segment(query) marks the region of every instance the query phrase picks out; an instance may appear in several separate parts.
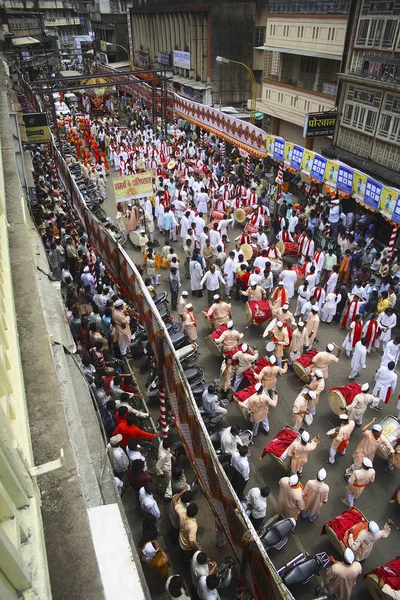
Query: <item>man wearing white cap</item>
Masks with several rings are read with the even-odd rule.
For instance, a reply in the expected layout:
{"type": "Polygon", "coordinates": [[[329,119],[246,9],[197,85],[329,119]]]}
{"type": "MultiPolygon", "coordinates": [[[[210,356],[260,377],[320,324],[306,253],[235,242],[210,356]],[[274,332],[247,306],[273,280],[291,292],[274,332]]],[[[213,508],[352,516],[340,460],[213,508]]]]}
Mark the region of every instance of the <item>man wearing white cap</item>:
{"type": "Polygon", "coordinates": [[[311,391],[312,390],[303,389],[300,394],[296,398],[292,409],[293,427],[294,429],[299,430],[302,424],[305,415],[310,414],[310,410],[309,403],[316,398],[315,392],[311,391]]]}
{"type": "Polygon", "coordinates": [[[397,374],[394,372],[395,364],[392,360],[387,366],[380,366],[375,375],[375,386],[373,392],[379,399],[378,402],[374,402],[370,407],[376,410],[381,410],[380,403],[382,401],[387,404],[397,385],[397,374]]]}
{"type": "Polygon", "coordinates": [[[317,369],[312,374],[310,383],[306,385],[307,389],[312,390],[315,394],[316,398],[310,402],[309,407],[310,405],[310,413],[315,416],[316,411],[316,407],[319,401],[320,396],[322,392],[325,388],[325,380],[323,374],[321,370],[317,369]]]}
{"type": "Polygon", "coordinates": [[[293,441],[287,449],[287,454],[291,459],[291,465],[290,467],[291,473],[296,473],[300,476],[302,474],[304,466],[307,464],[310,453],[315,450],[320,441],[320,436],[318,435],[310,442],[310,435],[307,431],[303,431],[301,438],[293,441]]]}
{"type": "Polygon", "coordinates": [[[129,343],[131,340],[130,319],[129,315],[125,314],[123,310],[124,304],[123,299],[117,299],[114,304],[114,307],[112,311],[112,319],[114,326],[115,330],[114,334],[113,341],[118,343],[120,352],[122,357],[126,357],[129,343]]]}
{"type": "Polygon", "coordinates": [[[252,430],[254,438],[257,434],[261,422],[263,426],[264,433],[268,435],[269,429],[269,421],[268,416],[270,407],[275,408],[277,404],[278,398],[277,392],[273,392],[272,397],[267,393],[266,393],[261,383],[259,381],[255,386],[256,392],[241,404],[250,411],[250,419],[253,424],[252,430]]]}
{"type": "Polygon", "coordinates": [[[341,294],[338,294],[333,291],[328,293],[327,294],[322,309],[321,314],[321,318],[322,322],[329,323],[331,322],[337,311],[337,305],[341,300],[341,294]]]}
{"type": "Polygon", "coordinates": [[[277,376],[286,373],[288,368],[287,362],[283,368],[276,365],[277,359],[273,354],[269,359],[270,365],[265,366],[260,372],[259,374],[254,374],[256,380],[261,382],[265,390],[272,395],[273,390],[276,386],[277,380],[277,376]]]}
{"type": "Polygon", "coordinates": [[[374,402],[379,402],[379,398],[376,397],[372,394],[368,393],[370,387],[368,383],[364,383],[361,387],[361,392],[354,397],[352,402],[347,406],[347,410],[349,419],[354,420],[357,426],[363,425],[362,424],[363,417],[368,406],[369,406],[374,402]]]}
{"type": "Polygon", "coordinates": [[[396,338],[388,342],[386,346],[382,357],[381,366],[387,366],[390,362],[394,362],[396,367],[400,356],[400,336],[397,336],[396,338]]]}
{"type": "Polygon", "coordinates": [[[366,364],[367,350],[368,338],[364,337],[356,343],[354,350],[353,356],[351,362],[351,370],[348,379],[353,382],[358,375],[360,370],[366,368],[366,364]]]}
{"type": "Polygon", "coordinates": [[[275,326],[272,330],[270,334],[272,338],[276,345],[274,352],[277,362],[278,367],[282,367],[282,358],[284,354],[284,350],[289,346],[289,336],[287,328],[284,326],[282,321],[277,321],[275,326]]]}
{"type": "Polygon", "coordinates": [[[346,471],[346,477],[350,477],[351,473],[356,469],[361,469],[363,459],[367,457],[370,461],[374,460],[376,452],[381,444],[385,447],[389,454],[394,454],[394,449],[386,437],[382,433],[382,428],[380,424],[375,424],[376,418],[374,418],[362,428],[362,438],[353,454],[353,463],[346,471]],[[372,430],[368,429],[372,424],[372,430]]]}
{"type": "Polygon", "coordinates": [[[276,510],[278,514],[284,517],[297,519],[300,513],[305,507],[302,491],[303,487],[299,481],[299,478],[297,474],[293,474],[289,477],[284,477],[279,480],[279,496],[276,510]]]}
{"type": "Polygon", "coordinates": [[[225,281],[222,276],[220,271],[216,269],[216,265],[211,265],[209,270],[204,274],[199,284],[203,287],[204,283],[206,284],[208,299],[210,306],[214,297],[220,289],[220,284],[225,287],[225,281]]]}
{"type": "Polygon", "coordinates": [[[297,279],[297,275],[295,269],[293,269],[291,264],[289,263],[288,267],[282,271],[279,277],[283,284],[287,292],[288,299],[291,299],[294,295],[294,287],[296,283],[297,279]]]}
{"type": "Polygon", "coordinates": [[[214,302],[208,311],[207,316],[211,319],[214,329],[218,329],[222,325],[226,325],[231,318],[231,303],[225,302],[217,293],[213,297],[214,302]]]}
{"type": "Polygon", "coordinates": [[[391,534],[391,525],[393,525],[393,521],[389,520],[384,524],[383,530],[379,530],[379,525],[374,521],[370,521],[368,528],[359,532],[355,539],[351,529],[348,539],[348,545],[354,553],[356,560],[361,562],[366,560],[370,555],[375,544],[378,540],[386,538],[391,534]]]}
{"type": "Polygon", "coordinates": [[[339,416],[340,422],[339,428],[336,428],[334,434],[327,436],[333,439],[332,441],[329,453],[329,459],[324,462],[330,464],[335,464],[335,457],[337,452],[344,455],[349,442],[350,437],[355,428],[355,424],[354,420],[350,420],[347,414],[342,414],[339,416]]]}
{"type": "Polygon", "coordinates": [[[252,364],[257,361],[258,357],[258,351],[256,350],[251,353],[249,351],[249,347],[247,343],[243,343],[241,349],[236,352],[232,357],[232,359],[238,362],[235,368],[234,392],[237,390],[243,378],[245,371],[251,368],[252,364]]]}
{"type": "Polygon", "coordinates": [[[307,319],[306,324],[306,328],[308,333],[309,339],[309,349],[311,349],[313,343],[316,338],[318,332],[320,320],[319,315],[319,309],[318,305],[311,306],[311,313],[307,319]]]}
{"type": "Polygon", "coordinates": [[[368,484],[375,482],[375,472],[372,461],[365,456],[362,460],[362,464],[361,468],[354,470],[348,479],[348,483],[346,487],[345,497],[341,499],[342,503],[346,505],[347,507],[352,508],[355,500],[362,494],[368,484]]]}
{"type": "Polygon", "coordinates": [[[328,502],[329,492],[329,486],[324,482],[327,475],[326,470],[323,468],[317,472],[317,479],[309,480],[306,484],[303,490],[303,496],[305,507],[301,512],[301,516],[303,519],[307,518],[310,523],[314,522],[319,516],[322,506],[328,502]]]}
{"type": "Polygon", "coordinates": [[[350,600],[352,592],[358,577],[362,572],[361,564],[356,560],[353,551],[349,548],[347,548],[344,553],[344,558],[343,562],[337,561],[331,556],[331,560],[334,564],[328,568],[325,572],[321,588],[316,590],[319,595],[324,591],[328,592],[332,596],[341,600],[350,600]]]}
{"type": "Polygon", "coordinates": [[[249,280],[249,286],[246,291],[240,290],[240,295],[248,297],[248,301],[258,301],[266,299],[266,293],[263,287],[262,287],[256,282],[249,280]]]}
{"type": "Polygon", "coordinates": [[[178,302],[177,310],[180,324],[183,324],[185,309],[187,302],[189,293],[186,291],[182,291],[178,302]]]}
{"type": "Polygon", "coordinates": [[[214,341],[217,345],[222,344],[223,346],[223,352],[224,354],[234,349],[238,345],[240,340],[244,334],[239,332],[233,328],[233,322],[231,319],[227,324],[227,330],[224,331],[219,338],[215,339],[214,341]]]}
{"type": "Polygon", "coordinates": [[[197,320],[193,310],[193,304],[189,303],[185,305],[185,310],[182,317],[183,321],[183,326],[186,330],[189,337],[191,341],[195,341],[198,337],[197,330],[197,320]]]}
{"type": "Polygon", "coordinates": [[[338,349],[338,352],[336,356],[333,355],[334,345],[331,343],[326,346],[326,351],[319,352],[313,357],[311,367],[311,371],[318,369],[322,371],[326,380],[329,375],[329,365],[333,363],[337,363],[342,349],[338,349]]]}
{"type": "Polygon", "coordinates": [[[289,361],[289,365],[292,365],[304,352],[304,348],[309,346],[309,342],[308,333],[306,328],[304,322],[300,320],[297,327],[293,332],[290,347],[289,361]]]}
{"type": "Polygon", "coordinates": [[[129,459],[127,455],[124,450],[120,447],[120,443],[124,437],[120,434],[111,437],[107,446],[107,451],[110,462],[114,473],[118,476],[122,475],[127,472],[129,465],[129,459]]]}
{"type": "Polygon", "coordinates": [[[293,313],[289,311],[289,304],[285,304],[280,308],[275,311],[276,319],[282,321],[284,325],[288,325],[288,326],[292,327],[296,325],[295,319],[293,313]]]}
{"type": "Polygon", "coordinates": [[[272,313],[276,315],[276,311],[280,308],[285,304],[287,304],[288,297],[287,296],[287,291],[284,286],[282,281],[279,281],[277,287],[274,291],[272,295],[272,313]]]}

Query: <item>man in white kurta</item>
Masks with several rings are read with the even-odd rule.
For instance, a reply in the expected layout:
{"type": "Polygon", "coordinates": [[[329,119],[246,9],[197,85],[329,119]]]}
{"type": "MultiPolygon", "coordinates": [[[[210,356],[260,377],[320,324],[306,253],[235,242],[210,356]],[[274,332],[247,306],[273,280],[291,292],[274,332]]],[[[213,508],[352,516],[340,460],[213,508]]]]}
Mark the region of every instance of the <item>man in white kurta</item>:
{"type": "Polygon", "coordinates": [[[311,312],[306,322],[306,328],[308,333],[309,339],[309,345],[308,349],[312,349],[311,348],[316,337],[318,332],[320,320],[319,315],[319,309],[317,305],[311,306],[311,312]]]}
{"type": "Polygon", "coordinates": [[[328,436],[332,438],[331,446],[329,453],[329,459],[324,462],[331,464],[335,464],[335,457],[339,449],[340,454],[344,455],[352,433],[355,427],[355,421],[349,418],[347,414],[339,414],[340,424],[338,429],[337,427],[333,434],[328,436]]]}
{"type": "Polygon", "coordinates": [[[262,384],[260,382],[255,385],[256,392],[241,404],[250,411],[250,419],[253,424],[252,430],[254,438],[257,435],[260,423],[262,423],[264,432],[267,434],[269,431],[269,421],[268,417],[270,408],[275,408],[278,400],[278,396],[276,392],[270,396],[263,388],[262,384]]]}
{"type": "Polygon", "coordinates": [[[282,271],[279,277],[279,280],[282,281],[284,286],[287,291],[288,297],[290,300],[294,295],[294,287],[297,280],[297,275],[295,271],[289,263],[287,268],[282,271]]]}
{"type": "Polygon", "coordinates": [[[384,350],[384,353],[382,357],[381,366],[385,365],[386,366],[393,361],[397,367],[397,365],[400,355],[400,336],[397,336],[395,339],[388,342],[384,350]]]}
{"type": "Polygon", "coordinates": [[[354,381],[355,377],[357,377],[360,370],[366,368],[367,346],[368,342],[367,338],[363,338],[357,342],[354,349],[354,353],[351,362],[351,371],[349,377],[349,381],[354,381]]]}
{"type": "Polygon", "coordinates": [[[223,268],[224,273],[226,281],[226,294],[229,295],[230,291],[234,284],[236,271],[237,271],[238,264],[235,258],[235,254],[232,250],[230,253],[229,251],[229,256],[225,262],[223,268]]]}
{"type": "Polygon", "coordinates": [[[276,510],[278,514],[288,518],[289,517],[296,519],[298,518],[300,511],[304,510],[305,505],[302,492],[302,487],[297,474],[294,474],[289,477],[284,477],[279,480],[279,496],[276,510]]]}
{"type": "Polygon", "coordinates": [[[369,557],[373,549],[374,545],[378,540],[387,538],[391,532],[392,521],[388,520],[385,524],[382,530],[380,530],[378,524],[374,521],[370,521],[367,529],[360,531],[356,538],[354,538],[353,533],[350,533],[348,539],[348,546],[354,553],[357,561],[364,561],[369,557]]]}
{"type": "Polygon", "coordinates": [[[397,375],[394,371],[395,366],[394,362],[389,362],[388,366],[380,366],[375,375],[375,386],[373,391],[373,395],[380,399],[372,404],[371,408],[378,410],[382,410],[379,405],[381,401],[387,404],[397,385],[397,375]]]}
{"type": "Polygon", "coordinates": [[[352,402],[347,406],[347,410],[349,419],[353,420],[358,426],[362,425],[363,417],[368,406],[375,402],[375,403],[380,401],[373,395],[368,393],[370,387],[368,383],[364,383],[361,388],[361,392],[354,397],[352,402]]]}
{"type": "Polygon", "coordinates": [[[289,365],[291,365],[304,353],[304,348],[309,346],[308,332],[303,321],[298,321],[298,327],[293,332],[290,348],[289,361],[289,365]]]}
{"type": "Polygon", "coordinates": [[[306,484],[303,490],[303,497],[305,505],[304,509],[300,512],[303,519],[308,518],[308,521],[312,523],[317,519],[320,513],[322,506],[328,502],[329,492],[329,486],[324,482],[327,475],[325,468],[318,470],[317,479],[309,480],[306,484]]]}
{"type": "Polygon", "coordinates": [[[397,322],[397,317],[393,312],[393,308],[387,308],[385,312],[381,313],[378,317],[378,322],[380,330],[380,334],[376,342],[376,346],[378,349],[382,341],[383,349],[384,351],[387,344],[390,340],[392,336],[392,329],[396,326],[397,322]]]}
{"type": "Polygon", "coordinates": [[[352,592],[358,577],[362,572],[362,568],[359,562],[354,560],[354,554],[352,550],[347,548],[344,554],[344,562],[336,562],[325,571],[322,586],[323,590],[325,590],[331,595],[341,600],[350,600],[352,592]]]}
{"type": "Polygon", "coordinates": [[[310,442],[310,435],[307,431],[303,431],[301,438],[293,441],[287,449],[287,454],[291,459],[290,469],[291,473],[296,473],[301,474],[305,465],[307,464],[310,453],[315,450],[321,438],[317,436],[310,442]]]}

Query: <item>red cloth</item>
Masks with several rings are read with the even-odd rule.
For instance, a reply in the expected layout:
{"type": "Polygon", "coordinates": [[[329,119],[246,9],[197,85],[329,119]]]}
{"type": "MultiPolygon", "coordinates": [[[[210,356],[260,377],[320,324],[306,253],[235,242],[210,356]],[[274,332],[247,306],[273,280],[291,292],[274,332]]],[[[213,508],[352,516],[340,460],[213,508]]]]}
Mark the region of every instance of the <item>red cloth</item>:
{"type": "Polygon", "coordinates": [[[285,428],[279,432],[273,440],[266,445],[261,456],[262,459],[267,453],[271,453],[280,458],[285,451],[289,446],[297,437],[297,432],[291,429],[285,428]]]}
{"type": "MultiPolygon", "coordinates": [[[[225,353],[224,354],[225,357],[232,357],[234,354],[242,349],[243,344],[239,344],[239,345],[225,353]]],[[[255,355],[254,354],[253,350],[249,347],[247,353],[251,355],[255,355]]],[[[233,360],[232,363],[233,367],[234,366],[238,364],[238,361],[237,360],[233,360]]]]}
{"type": "Polygon", "coordinates": [[[303,367],[308,368],[311,364],[314,357],[318,352],[316,349],[312,348],[312,349],[306,352],[300,357],[298,358],[296,362],[299,362],[303,367]]]}
{"type": "Polygon", "coordinates": [[[272,315],[271,307],[268,300],[263,300],[257,301],[253,300],[248,302],[248,305],[251,312],[253,322],[256,324],[261,324],[271,319],[272,315]]]}
{"type": "Polygon", "coordinates": [[[255,388],[255,384],[253,384],[238,392],[234,392],[234,396],[237,402],[243,402],[246,400],[256,392],[255,388]]]}
{"type": "Polygon", "coordinates": [[[353,337],[352,344],[352,348],[354,349],[357,342],[360,341],[362,334],[363,325],[362,321],[356,321],[355,324],[353,337]]]}
{"type": "MultiPolygon", "coordinates": [[[[259,374],[264,367],[266,366],[270,366],[270,363],[266,357],[264,357],[255,362],[253,368],[256,374],[259,374]]],[[[256,383],[256,379],[252,372],[252,370],[248,369],[250,370],[245,371],[244,375],[251,384],[252,384],[256,383]]]]}
{"type": "MultiPolygon", "coordinates": [[[[227,326],[226,325],[222,325],[217,329],[215,330],[208,336],[212,339],[217,339],[221,336],[223,332],[227,330],[227,326]]],[[[207,312],[209,311],[209,307],[206,311],[207,312]]]]}
{"type": "Polygon", "coordinates": [[[349,383],[344,386],[331,388],[328,392],[337,390],[342,393],[347,405],[351,404],[354,398],[357,394],[361,393],[361,384],[356,382],[352,382],[354,383],[349,383]]]}
{"type": "Polygon", "coordinates": [[[393,589],[399,592],[400,588],[400,557],[397,557],[384,565],[373,570],[366,574],[364,578],[368,575],[375,575],[381,579],[393,589]]]}
{"type": "Polygon", "coordinates": [[[326,523],[322,528],[321,535],[326,535],[326,527],[329,526],[335,533],[340,541],[342,541],[346,533],[354,526],[360,522],[363,518],[361,514],[358,510],[353,508],[344,512],[340,515],[334,519],[326,523]]]}

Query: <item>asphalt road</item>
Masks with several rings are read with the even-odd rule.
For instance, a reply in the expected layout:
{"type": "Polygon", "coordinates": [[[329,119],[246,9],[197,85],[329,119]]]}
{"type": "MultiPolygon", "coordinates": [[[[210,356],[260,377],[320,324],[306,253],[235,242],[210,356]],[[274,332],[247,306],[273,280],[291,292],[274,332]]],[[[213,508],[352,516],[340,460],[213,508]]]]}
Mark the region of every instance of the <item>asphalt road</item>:
{"type": "MultiPolygon", "coordinates": [[[[319,517],[313,524],[299,518],[295,533],[282,551],[271,553],[271,557],[277,569],[304,549],[311,554],[324,551],[340,558],[326,537],[320,535],[323,524],[344,512],[345,508],[340,500],[344,493],[346,483],[343,476],[345,470],[352,462],[351,456],[361,436],[360,427],[354,431],[346,456],[340,456],[333,466],[323,464],[328,455],[330,442],[325,433],[340,421],[329,408],[327,389],[346,384],[350,369],[350,361],[343,352],[339,362],[330,367],[325,391],[321,395],[313,425],[308,429],[312,437],[321,434],[321,443],[311,455],[303,475],[302,483],[314,478],[320,468],[325,467],[328,473],[326,481],[330,487],[329,501],[323,508],[319,517]]],[[[295,397],[301,388],[293,371],[289,369],[288,373],[278,379],[277,387],[279,398],[277,407],[270,412],[270,433],[267,438],[261,431],[255,439],[255,445],[251,447],[251,475],[247,490],[256,485],[269,485],[271,489],[267,516],[273,516],[279,491],[279,479],[286,474],[268,455],[260,462],[260,456],[266,443],[287,424],[292,424],[291,411],[295,397]]],[[[369,520],[374,519],[382,527],[385,521],[390,518],[400,526],[400,510],[398,504],[390,504],[389,500],[399,480],[398,469],[394,475],[383,472],[384,461],[376,456],[374,463],[376,471],[376,481],[368,486],[355,505],[369,520]]],[[[201,311],[207,307],[207,294],[202,298],[190,296],[198,322],[198,340],[201,350],[198,365],[204,368],[207,381],[219,376],[221,361],[211,354],[202,341],[210,333],[201,315],[201,311]]],[[[389,538],[377,543],[371,555],[363,565],[363,574],[387,562],[399,554],[400,535],[398,530],[393,530],[389,538]]],[[[341,346],[346,332],[334,323],[329,325],[321,323],[318,334],[319,343],[314,346],[322,350],[329,341],[341,346]]],[[[359,378],[360,383],[369,382],[372,387],[375,372],[380,364],[380,352],[368,356],[367,367],[359,378]]],[[[235,328],[242,332],[247,323],[244,303],[232,300],[232,311],[235,328]]],[[[265,346],[261,337],[263,329],[256,327],[246,330],[244,340],[257,347],[260,357],[264,354],[265,346]]],[[[221,425],[226,426],[236,423],[243,428],[248,428],[249,424],[242,416],[238,408],[233,403],[228,406],[228,415],[221,425]]],[[[364,419],[364,424],[376,416],[379,420],[385,416],[396,413],[397,393],[380,413],[368,409],[364,419]]],[[[313,598],[316,581],[314,580],[292,593],[299,600],[313,598]]],[[[206,546],[213,549],[215,541],[213,524],[202,519],[202,535],[207,539],[206,546]]],[[[108,197],[104,207],[109,216],[114,219],[116,212],[110,176],[107,183],[108,197]]],[[[360,576],[352,596],[352,600],[359,600],[368,594],[364,581],[360,576]]],[[[125,248],[136,265],[141,263],[141,255],[128,241],[125,248]]],[[[168,271],[162,270],[161,284],[156,291],[168,289],[167,281],[168,271]]],[[[190,291],[190,281],[185,280],[183,266],[181,272],[182,288],[190,291]]],[[[182,259],[182,246],[178,242],[171,245],[182,259]]],[[[241,231],[237,230],[230,233],[230,247],[234,245],[232,241],[241,231]]],[[[290,310],[294,313],[296,299],[290,300],[290,310]]],[[[158,237],[162,248],[163,238],[159,233],[158,237]]],[[[209,510],[207,519],[213,520],[209,510]]]]}

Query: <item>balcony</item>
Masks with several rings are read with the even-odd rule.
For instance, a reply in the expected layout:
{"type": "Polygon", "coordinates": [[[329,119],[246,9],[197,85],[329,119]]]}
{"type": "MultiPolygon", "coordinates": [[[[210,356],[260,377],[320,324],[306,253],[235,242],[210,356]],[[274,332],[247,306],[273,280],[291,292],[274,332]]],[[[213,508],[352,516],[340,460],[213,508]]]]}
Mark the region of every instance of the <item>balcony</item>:
{"type": "Polygon", "coordinates": [[[78,17],[58,17],[54,18],[45,18],[44,22],[44,26],[47,27],[70,26],[75,25],[80,25],[80,18],[78,17]]]}
{"type": "MultiPolygon", "coordinates": [[[[311,112],[320,112],[333,109],[335,106],[335,97],[318,91],[302,89],[290,84],[268,80],[263,80],[262,85],[262,96],[261,100],[257,101],[257,110],[300,126],[303,127],[305,114],[311,112]]],[[[321,88],[325,85],[322,81],[321,88]]]]}
{"type": "MultiPolygon", "coordinates": [[[[39,9],[71,9],[76,10],[80,9],[78,0],[39,0],[39,9]]],[[[4,4],[6,9],[17,9],[24,10],[28,12],[36,8],[35,7],[33,0],[4,0],[4,4]]]]}

